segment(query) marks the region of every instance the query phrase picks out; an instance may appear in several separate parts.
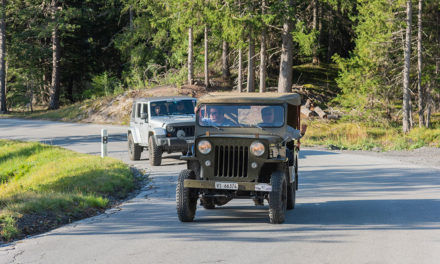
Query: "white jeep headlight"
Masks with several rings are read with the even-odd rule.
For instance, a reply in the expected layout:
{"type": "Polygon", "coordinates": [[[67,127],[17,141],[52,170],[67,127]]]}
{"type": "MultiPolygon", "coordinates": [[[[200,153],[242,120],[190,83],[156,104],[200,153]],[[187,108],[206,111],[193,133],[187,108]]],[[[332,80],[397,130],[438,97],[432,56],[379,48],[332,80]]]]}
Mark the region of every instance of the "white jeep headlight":
{"type": "Polygon", "coordinates": [[[169,124],[166,128],[167,132],[171,132],[170,133],[174,131],[174,127],[170,125],[169,124]]]}
{"type": "Polygon", "coordinates": [[[212,148],[212,146],[210,142],[206,140],[201,140],[198,144],[198,150],[203,154],[207,154],[211,152],[212,148]]]}
{"type": "Polygon", "coordinates": [[[264,154],[265,150],[264,144],[258,141],[254,141],[250,146],[250,151],[253,155],[258,156],[260,156],[264,154]]]}

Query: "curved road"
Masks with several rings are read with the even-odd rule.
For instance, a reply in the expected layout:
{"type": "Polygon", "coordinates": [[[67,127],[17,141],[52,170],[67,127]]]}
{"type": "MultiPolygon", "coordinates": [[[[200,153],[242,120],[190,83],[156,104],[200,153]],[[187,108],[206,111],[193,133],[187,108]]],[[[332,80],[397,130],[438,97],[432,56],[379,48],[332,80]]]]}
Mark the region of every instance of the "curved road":
{"type": "Polygon", "coordinates": [[[195,223],[179,223],[175,211],[175,186],[178,172],[186,166],[174,155],[168,155],[164,160],[164,166],[150,168],[146,157],[137,162],[127,161],[125,127],[7,119],[0,119],[0,138],[36,140],[65,147],[76,151],[100,155],[100,129],[105,126],[109,131],[109,154],[139,168],[147,169],[153,182],[135,198],[101,215],[70,224],[49,232],[0,247],[0,263],[221,263],[400,263],[439,263],[440,255],[440,170],[404,164],[394,160],[361,155],[303,149],[300,155],[300,188],[297,194],[297,207],[288,213],[285,225],[272,225],[268,223],[267,207],[254,207],[252,201],[238,200],[214,210],[205,210],[198,205],[195,223]]]}

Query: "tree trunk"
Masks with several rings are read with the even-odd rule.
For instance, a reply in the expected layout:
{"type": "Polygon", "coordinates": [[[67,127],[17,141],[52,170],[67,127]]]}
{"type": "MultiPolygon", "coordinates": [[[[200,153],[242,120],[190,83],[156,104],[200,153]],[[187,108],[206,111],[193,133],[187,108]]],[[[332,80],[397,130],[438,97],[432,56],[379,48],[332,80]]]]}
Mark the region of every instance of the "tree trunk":
{"type": "Polygon", "coordinates": [[[194,75],[193,71],[194,67],[193,62],[193,40],[192,27],[189,27],[188,32],[188,84],[191,85],[193,84],[193,77],[194,75]]]}
{"type": "Polygon", "coordinates": [[[407,0],[407,19],[405,43],[404,52],[404,58],[403,81],[403,113],[402,128],[404,133],[409,132],[411,128],[410,125],[410,101],[409,82],[410,66],[411,44],[411,36],[412,14],[412,4],[411,0],[407,0]]]}
{"type": "Polygon", "coordinates": [[[229,50],[229,45],[227,41],[223,40],[222,47],[222,76],[225,81],[229,81],[230,77],[230,73],[228,56],[229,50]]]}
{"type": "Polygon", "coordinates": [[[207,25],[205,25],[204,32],[204,79],[205,87],[208,88],[209,86],[209,76],[208,61],[209,63],[208,56],[208,29],[207,25]]]}
{"type": "MultiPolygon", "coordinates": [[[[290,92],[292,85],[292,65],[293,67],[292,46],[293,46],[291,33],[292,29],[292,23],[291,14],[289,14],[284,17],[285,20],[283,24],[282,41],[282,51],[280,61],[280,66],[278,86],[278,92],[283,93],[290,92]]],[[[289,3],[289,8],[293,8],[293,0],[289,0],[288,5],[289,3]]]]}
{"type": "Polygon", "coordinates": [[[59,73],[60,50],[60,43],[58,27],[56,16],[57,8],[57,0],[52,0],[51,4],[52,12],[52,18],[54,25],[52,32],[52,78],[50,96],[49,110],[59,109],[60,86],[60,82],[59,78],[60,72],[59,73]]]}
{"type": "MultiPolygon", "coordinates": [[[[318,29],[318,6],[319,5],[318,0],[313,0],[313,15],[312,28],[315,33],[318,29]]],[[[315,64],[319,64],[318,50],[319,48],[319,37],[315,40],[316,42],[313,48],[313,56],[312,63],[315,64]]]]}
{"type": "Polygon", "coordinates": [[[431,91],[430,84],[428,84],[428,87],[426,93],[426,115],[425,124],[424,124],[426,128],[428,128],[430,127],[430,123],[432,110],[432,102],[431,91]]]}
{"type": "MultiPolygon", "coordinates": [[[[266,70],[267,66],[266,55],[266,29],[264,23],[262,27],[263,27],[261,35],[260,56],[260,77],[259,92],[262,93],[266,91],[266,70]]],[[[264,17],[266,5],[265,0],[262,0],[262,14],[264,17]]]]}
{"type": "Polygon", "coordinates": [[[422,86],[422,0],[419,0],[418,5],[418,35],[417,40],[418,56],[417,54],[418,60],[418,108],[419,122],[419,126],[420,128],[424,127],[425,123],[424,117],[425,105],[425,94],[424,90],[422,86]]]}
{"type": "Polygon", "coordinates": [[[254,41],[252,35],[252,30],[250,30],[249,35],[248,44],[249,42],[248,59],[248,67],[247,86],[247,92],[255,92],[255,80],[254,61],[255,50],[254,41]]]}
{"type": "Polygon", "coordinates": [[[333,10],[331,9],[327,12],[329,13],[328,18],[328,38],[327,57],[327,61],[331,62],[331,58],[333,54],[334,47],[334,39],[332,27],[334,23],[335,23],[334,18],[333,10]]]}
{"type": "Polygon", "coordinates": [[[242,92],[243,80],[242,71],[243,73],[242,62],[243,59],[242,52],[243,54],[242,49],[240,46],[238,53],[238,72],[237,89],[238,92],[242,92]]]}
{"type": "Polygon", "coordinates": [[[5,19],[6,13],[5,15],[6,7],[5,9],[6,1],[7,0],[1,0],[0,21],[0,113],[6,113],[7,111],[6,100],[6,72],[5,63],[6,43],[6,32],[5,19]]]}

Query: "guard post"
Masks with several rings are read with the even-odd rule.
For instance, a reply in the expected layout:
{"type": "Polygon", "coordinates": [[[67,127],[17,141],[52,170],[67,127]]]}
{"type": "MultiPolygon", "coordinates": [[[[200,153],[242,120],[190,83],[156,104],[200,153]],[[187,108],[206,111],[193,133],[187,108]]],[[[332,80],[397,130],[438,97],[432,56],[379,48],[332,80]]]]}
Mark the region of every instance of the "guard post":
{"type": "Polygon", "coordinates": [[[107,129],[101,129],[101,156],[102,158],[107,156],[108,155],[107,146],[108,140],[108,136],[107,129]]]}

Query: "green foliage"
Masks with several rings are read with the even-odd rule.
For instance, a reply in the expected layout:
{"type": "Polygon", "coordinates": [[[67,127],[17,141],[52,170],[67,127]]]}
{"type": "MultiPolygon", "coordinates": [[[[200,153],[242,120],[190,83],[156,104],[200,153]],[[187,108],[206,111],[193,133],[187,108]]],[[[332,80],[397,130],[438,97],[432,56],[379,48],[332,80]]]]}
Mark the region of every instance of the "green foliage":
{"type": "Polygon", "coordinates": [[[385,0],[363,1],[359,1],[358,10],[359,14],[355,19],[357,23],[355,30],[357,36],[356,41],[356,47],[352,53],[350,58],[343,58],[336,54],[333,58],[341,69],[339,77],[337,79],[338,86],[342,88],[342,92],[335,101],[348,108],[356,108],[360,110],[374,110],[378,111],[385,109],[390,108],[390,102],[401,97],[401,84],[400,79],[403,59],[402,55],[401,40],[399,34],[402,29],[402,18],[395,15],[403,10],[402,1],[390,2],[385,0]]]}
{"type": "Polygon", "coordinates": [[[17,229],[16,222],[30,214],[52,213],[61,217],[82,214],[92,208],[98,209],[108,207],[109,198],[119,199],[125,197],[134,187],[134,179],[128,167],[120,161],[113,159],[75,153],[67,150],[38,143],[29,143],[0,140],[0,222],[1,228],[0,232],[3,239],[9,240],[23,231],[17,229]]]}
{"type": "Polygon", "coordinates": [[[98,97],[107,96],[114,94],[120,93],[123,91],[122,86],[122,85],[117,77],[113,76],[111,76],[108,72],[104,72],[103,74],[97,75],[92,78],[91,88],[85,91],[84,90],[83,97],[86,98],[92,98],[94,99],[98,97]]]}
{"type": "Polygon", "coordinates": [[[297,21],[294,32],[292,32],[293,38],[294,41],[298,43],[300,48],[300,52],[302,55],[309,56],[313,55],[313,48],[317,40],[317,38],[319,34],[319,32],[315,30],[311,30],[308,34],[304,21],[297,21]]]}

